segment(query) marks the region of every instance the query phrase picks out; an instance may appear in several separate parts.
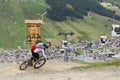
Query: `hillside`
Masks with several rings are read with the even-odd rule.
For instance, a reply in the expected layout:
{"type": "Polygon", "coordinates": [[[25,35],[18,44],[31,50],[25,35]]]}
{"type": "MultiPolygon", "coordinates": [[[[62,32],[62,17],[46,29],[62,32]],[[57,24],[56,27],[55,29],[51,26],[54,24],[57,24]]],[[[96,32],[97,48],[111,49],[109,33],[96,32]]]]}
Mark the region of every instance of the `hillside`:
{"type": "MultiPolygon", "coordinates": [[[[93,1],[88,0],[84,1],[85,0],[75,0],[77,1],[71,0],[63,0],[65,1],[61,0],[46,0],[46,2],[50,7],[51,8],[47,9],[47,17],[53,20],[60,21],[66,20],[68,16],[69,17],[72,17],[79,18],[83,19],[84,18],[82,17],[87,15],[89,11],[96,13],[100,15],[106,16],[112,18],[113,18],[113,11],[110,10],[105,8],[102,6],[101,6],[99,1],[97,0],[91,0],[93,1]]],[[[116,16],[115,18],[116,20],[120,20],[120,16],[114,15],[116,16]]]]}
{"type": "MultiPolygon", "coordinates": [[[[0,39],[0,48],[17,48],[18,45],[21,45],[22,47],[26,47],[25,41],[26,39],[26,27],[24,23],[24,20],[27,19],[42,19],[41,15],[45,13],[46,11],[50,6],[47,4],[46,4],[45,0],[34,0],[24,1],[20,2],[20,0],[18,2],[16,1],[11,0],[7,2],[0,2],[0,39]]],[[[51,20],[46,17],[46,13],[43,17],[44,22],[42,25],[42,39],[43,41],[47,40],[51,40],[55,43],[53,44],[59,43],[65,38],[62,36],[58,36],[58,32],[61,31],[72,31],[76,34],[72,36],[68,36],[68,40],[71,41],[77,40],[80,39],[88,40],[99,39],[100,35],[101,35],[105,32],[105,34],[109,37],[111,37],[111,32],[110,34],[111,29],[111,25],[114,23],[120,24],[120,22],[107,17],[96,14],[97,13],[90,12],[89,16],[84,16],[83,19],[76,18],[72,18],[68,17],[67,18],[65,21],[59,22],[51,20]],[[106,31],[104,31],[105,29],[105,25],[107,25],[107,27],[106,31]]]]}
{"type": "Polygon", "coordinates": [[[105,0],[108,2],[113,3],[120,6],[120,0],[105,0]]]}

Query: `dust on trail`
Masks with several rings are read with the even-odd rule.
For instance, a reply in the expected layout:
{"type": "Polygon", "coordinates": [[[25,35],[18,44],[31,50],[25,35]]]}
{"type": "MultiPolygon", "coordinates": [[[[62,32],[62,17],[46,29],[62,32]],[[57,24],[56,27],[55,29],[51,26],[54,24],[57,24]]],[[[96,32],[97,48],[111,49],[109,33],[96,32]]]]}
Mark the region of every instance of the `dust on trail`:
{"type": "Polygon", "coordinates": [[[28,69],[24,70],[23,71],[19,70],[19,65],[21,64],[7,63],[1,63],[0,66],[0,80],[120,80],[120,67],[109,67],[97,69],[93,69],[81,70],[82,69],[76,70],[70,70],[70,68],[77,66],[83,66],[84,64],[69,63],[61,62],[50,62],[48,61],[42,68],[38,69],[34,69],[33,67],[29,67],[28,69]]]}

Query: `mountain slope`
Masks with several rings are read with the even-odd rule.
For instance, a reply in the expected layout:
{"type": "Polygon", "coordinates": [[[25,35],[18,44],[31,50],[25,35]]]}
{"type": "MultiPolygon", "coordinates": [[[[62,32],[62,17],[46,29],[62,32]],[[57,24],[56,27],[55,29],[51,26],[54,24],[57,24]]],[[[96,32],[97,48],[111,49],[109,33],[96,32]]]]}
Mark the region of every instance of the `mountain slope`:
{"type": "Polygon", "coordinates": [[[119,5],[120,5],[120,0],[105,0],[108,2],[113,3],[119,5]]]}
{"type": "MultiPolygon", "coordinates": [[[[26,39],[26,27],[24,23],[24,20],[27,19],[42,19],[41,15],[45,13],[47,9],[47,8],[51,7],[47,4],[46,4],[45,0],[41,0],[27,1],[27,0],[23,2],[12,1],[8,2],[0,2],[0,39],[0,47],[3,48],[17,48],[18,45],[21,45],[22,47],[26,47],[25,41],[26,39]]],[[[106,33],[105,34],[109,37],[111,37],[111,32],[110,34],[111,28],[111,24],[115,22],[115,23],[120,24],[120,22],[109,18],[104,16],[101,16],[92,12],[90,12],[89,16],[84,16],[83,19],[73,18],[69,17],[68,16],[66,20],[61,22],[53,21],[47,18],[46,15],[46,13],[43,17],[44,22],[42,25],[42,41],[48,40],[52,40],[55,44],[59,43],[65,38],[62,36],[58,36],[58,32],[61,31],[70,32],[68,31],[72,31],[76,34],[72,36],[68,36],[68,40],[71,41],[77,40],[80,39],[88,40],[99,39],[100,35],[102,35],[104,32],[105,25],[107,25],[106,33]]]]}
{"type": "MultiPolygon", "coordinates": [[[[50,6],[50,9],[47,10],[48,14],[47,13],[47,17],[53,20],[60,21],[67,20],[65,19],[69,16],[70,17],[81,18],[82,20],[83,16],[87,15],[89,11],[105,16],[110,17],[112,18],[113,16],[113,11],[110,10],[105,8],[102,6],[101,6],[99,1],[97,0],[91,0],[93,1],[89,0],[85,0],[87,1],[81,0],[75,0],[77,1],[71,0],[46,0],[47,4],[51,5],[50,6]]],[[[115,19],[120,20],[120,16],[116,15],[114,16],[116,16],[115,19]]]]}

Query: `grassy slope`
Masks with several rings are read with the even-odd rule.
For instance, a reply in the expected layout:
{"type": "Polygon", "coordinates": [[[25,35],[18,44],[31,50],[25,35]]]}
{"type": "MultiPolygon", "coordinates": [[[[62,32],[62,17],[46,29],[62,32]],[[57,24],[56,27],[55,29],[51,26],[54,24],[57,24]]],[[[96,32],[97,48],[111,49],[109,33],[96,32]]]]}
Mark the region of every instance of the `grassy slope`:
{"type": "MultiPolygon", "coordinates": [[[[0,47],[5,48],[15,48],[19,45],[20,45],[24,46],[24,42],[26,38],[26,28],[24,22],[25,19],[38,19],[42,17],[40,15],[44,13],[45,12],[48,5],[45,4],[45,0],[36,0],[38,1],[30,2],[24,2],[22,3],[14,1],[7,3],[9,2],[4,3],[0,3],[0,19],[1,17],[0,22],[0,47]],[[12,33],[12,35],[9,34],[12,33]]],[[[111,37],[110,33],[111,27],[112,22],[108,22],[108,18],[106,17],[101,16],[93,13],[91,13],[91,18],[90,18],[87,16],[84,17],[84,20],[78,19],[68,20],[61,22],[57,22],[47,19],[44,15],[44,22],[42,25],[42,39],[43,41],[47,39],[49,40],[49,39],[53,40],[54,39],[56,43],[60,41],[65,38],[63,36],[59,36],[57,35],[59,31],[71,31],[75,32],[75,35],[71,36],[68,36],[68,40],[73,40],[73,39],[77,40],[78,38],[81,39],[85,39],[90,40],[95,39],[99,39],[100,35],[102,35],[104,32],[104,28],[106,23],[108,23],[108,26],[106,31],[106,35],[110,37],[111,37]]],[[[117,20],[116,23],[120,24],[119,20],[118,22],[117,20]]],[[[113,21],[112,18],[111,20],[113,21]]]]}
{"type": "Polygon", "coordinates": [[[119,4],[120,6],[120,0],[106,0],[106,1],[112,2],[116,4],[119,4]]]}
{"type": "Polygon", "coordinates": [[[74,67],[70,69],[79,69],[83,68],[83,69],[96,68],[100,68],[104,67],[113,66],[119,67],[120,65],[120,60],[118,59],[116,60],[115,60],[104,62],[100,62],[92,63],[79,61],[75,60],[74,62],[78,63],[87,64],[84,66],[74,67]]]}

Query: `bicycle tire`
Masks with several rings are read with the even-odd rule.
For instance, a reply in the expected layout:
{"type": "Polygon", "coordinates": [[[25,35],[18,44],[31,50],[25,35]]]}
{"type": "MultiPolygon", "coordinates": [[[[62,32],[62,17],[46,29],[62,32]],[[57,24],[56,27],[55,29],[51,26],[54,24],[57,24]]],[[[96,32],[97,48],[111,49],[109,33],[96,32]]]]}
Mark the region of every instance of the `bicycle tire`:
{"type": "Polygon", "coordinates": [[[20,65],[19,69],[21,70],[25,70],[29,65],[29,61],[25,61],[20,65]]]}
{"type": "Polygon", "coordinates": [[[41,67],[46,63],[46,59],[40,59],[36,61],[34,65],[34,68],[37,69],[41,67]],[[43,62],[42,61],[43,61],[43,62]],[[42,62],[42,63],[41,62],[42,62]]]}

